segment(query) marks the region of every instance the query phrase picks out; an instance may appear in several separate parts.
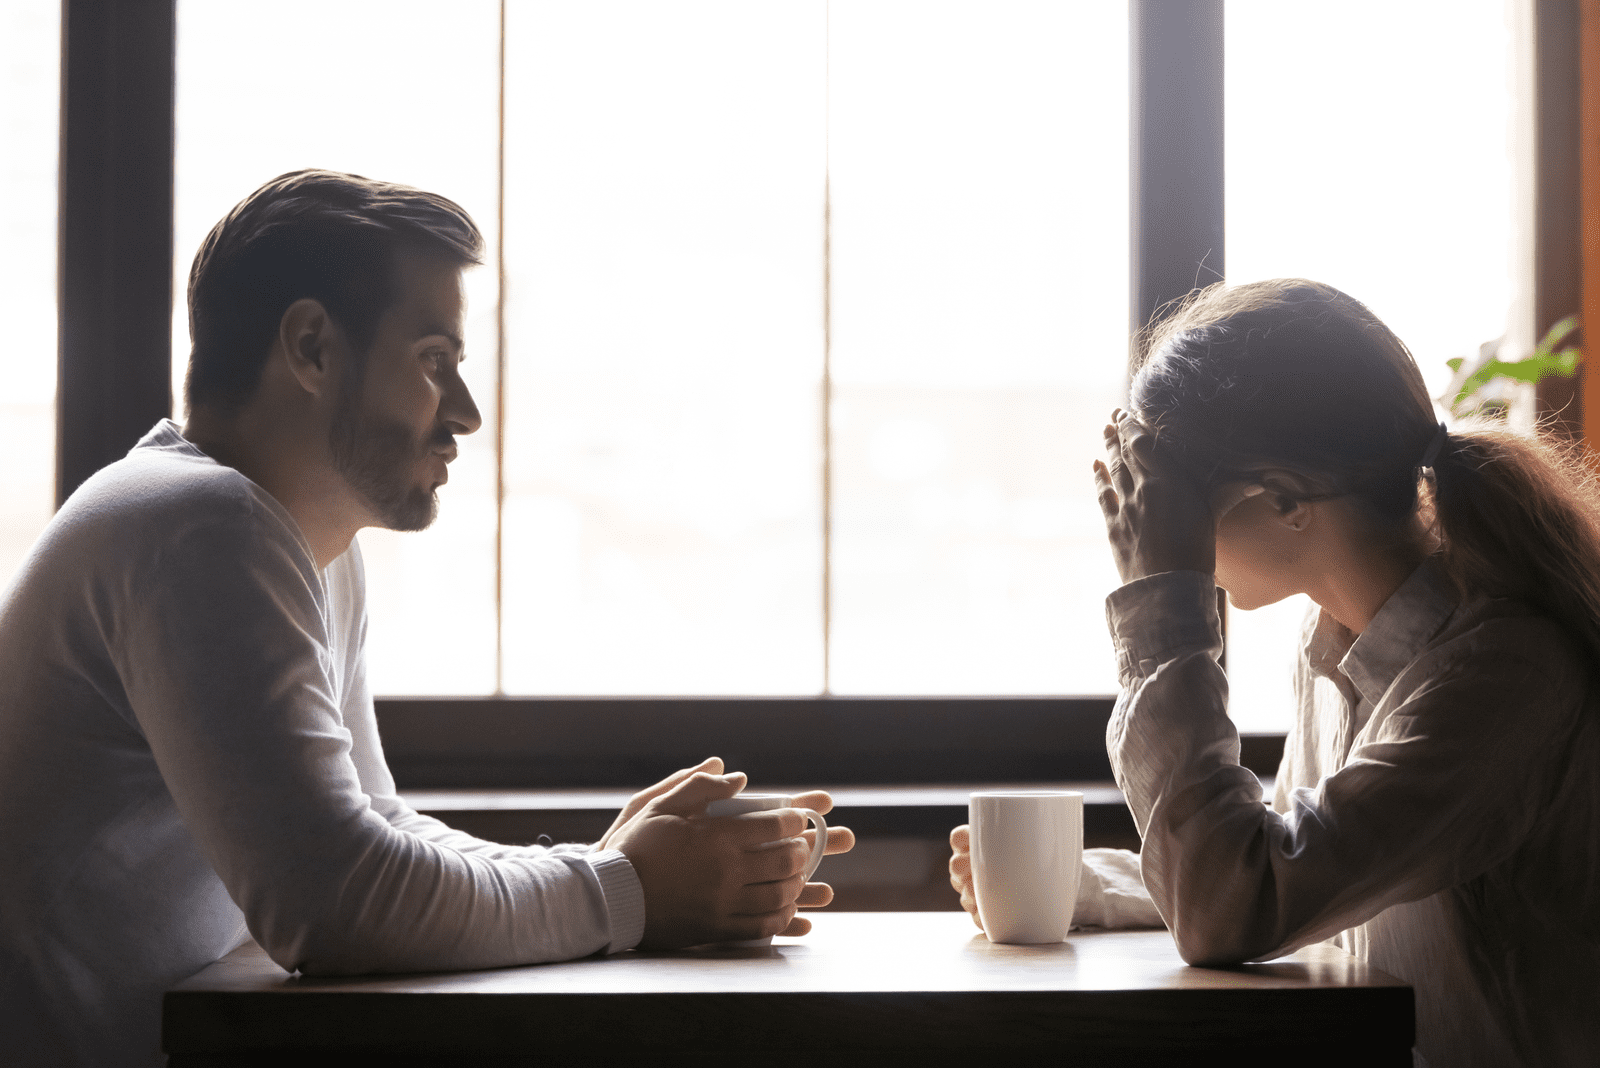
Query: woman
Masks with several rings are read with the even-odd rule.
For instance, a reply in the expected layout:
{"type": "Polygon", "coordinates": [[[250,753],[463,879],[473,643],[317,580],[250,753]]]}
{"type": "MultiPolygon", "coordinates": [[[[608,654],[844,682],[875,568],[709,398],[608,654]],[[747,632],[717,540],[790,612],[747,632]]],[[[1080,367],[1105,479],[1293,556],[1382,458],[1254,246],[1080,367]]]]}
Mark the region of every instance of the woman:
{"type": "MultiPolygon", "coordinates": [[[[1547,443],[1489,427],[1452,431],[1438,422],[1418,369],[1403,344],[1360,303],[1325,284],[1280,280],[1204,291],[1152,332],[1131,387],[1131,412],[1116,412],[1094,478],[1123,585],[1107,602],[1123,688],[1108,728],[1109,757],[1142,835],[1142,880],[1187,961],[1206,964],[1268,959],[1327,938],[1416,987],[1419,1060],[1433,1065],[1600,1064],[1600,594],[1600,499],[1590,470],[1547,443]],[[1295,682],[1298,708],[1269,807],[1254,776],[1238,766],[1238,738],[1227,717],[1215,585],[1243,610],[1306,592],[1320,609],[1307,620],[1295,682]]],[[[958,849],[951,877],[970,902],[967,857],[958,849]]]]}

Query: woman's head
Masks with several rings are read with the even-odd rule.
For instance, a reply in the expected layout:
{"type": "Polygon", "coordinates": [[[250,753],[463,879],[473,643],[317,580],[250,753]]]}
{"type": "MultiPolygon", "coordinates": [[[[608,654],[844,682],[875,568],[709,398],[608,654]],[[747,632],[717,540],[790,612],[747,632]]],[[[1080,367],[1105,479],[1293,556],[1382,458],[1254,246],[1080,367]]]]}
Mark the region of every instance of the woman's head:
{"type": "Polygon", "coordinates": [[[1266,470],[1296,476],[1269,487],[1277,491],[1292,488],[1302,499],[1337,496],[1357,500],[1380,525],[1407,523],[1417,506],[1417,467],[1438,432],[1438,421],[1415,362],[1402,342],[1361,303],[1331,286],[1298,279],[1280,279],[1227,288],[1219,285],[1200,292],[1149,333],[1132,385],[1131,410],[1155,431],[1162,451],[1212,490],[1229,482],[1258,481],[1266,470]]]}
{"type": "Polygon", "coordinates": [[[1488,422],[1443,432],[1412,356],[1398,338],[1358,301],[1329,286],[1295,278],[1203,290],[1149,332],[1131,385],[1131,410],[1154,430],[1162,455],[1222,496],[1242,482],[1266,486],[1241,509],[1271,500],[1286,517],[1300,504],[1322,500],[1360,514],[1380,538],[1439,547],[1443,565],[1461,591],[1520,598],[1561,622],[1600,659],[1600,489],[1589,453],[1541,433],[1525,435],[1488,422]],[[1433,470],[1427,513],[1432,533],[1418,539],[1420,467],[1433,470]]]}

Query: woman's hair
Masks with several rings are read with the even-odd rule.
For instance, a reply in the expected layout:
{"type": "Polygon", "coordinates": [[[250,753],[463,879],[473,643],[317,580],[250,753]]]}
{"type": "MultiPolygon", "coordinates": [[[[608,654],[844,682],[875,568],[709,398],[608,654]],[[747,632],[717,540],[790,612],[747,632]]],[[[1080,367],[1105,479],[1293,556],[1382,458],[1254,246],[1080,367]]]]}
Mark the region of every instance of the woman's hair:
{"type": "Polygon", "coordinates": [[[1156,432],[1158,448],[1210,489],[1229,481],[1257,480],[1266,468],[1291,472],[1305,488],[1299,499],[1339,495],[1355,500],[1375,523],[1401,537],[1425,502],[1430,505],[1445,568],[1461,591],[1519,598],[1558,620],[1600,657],[1600,485],[1578,452],[1545,434],[1523,435],[1483,422],[1444,433],[1414,360],[1402,342],[1361,303],[1331,286],[1299,279],[1278,279],[1233,287],[1213,286],[1192,296],[1141,337],[1131,394],[1132,411],[1156,432]]]}

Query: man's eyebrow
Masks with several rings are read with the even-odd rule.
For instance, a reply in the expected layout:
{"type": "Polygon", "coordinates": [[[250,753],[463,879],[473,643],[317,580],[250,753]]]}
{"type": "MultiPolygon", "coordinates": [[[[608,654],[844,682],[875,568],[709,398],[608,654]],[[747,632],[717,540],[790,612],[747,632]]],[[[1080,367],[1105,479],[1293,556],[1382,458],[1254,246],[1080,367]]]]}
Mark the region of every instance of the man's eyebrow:
{"type": "Polygon", "coordinates": [[[464,348],[464,342],[462,338],[447,328],[434,325],[424,325],[418,332],[416,336],[418,340],[428,337],[437,336],[445,338],[457,352],[464,348]]]}

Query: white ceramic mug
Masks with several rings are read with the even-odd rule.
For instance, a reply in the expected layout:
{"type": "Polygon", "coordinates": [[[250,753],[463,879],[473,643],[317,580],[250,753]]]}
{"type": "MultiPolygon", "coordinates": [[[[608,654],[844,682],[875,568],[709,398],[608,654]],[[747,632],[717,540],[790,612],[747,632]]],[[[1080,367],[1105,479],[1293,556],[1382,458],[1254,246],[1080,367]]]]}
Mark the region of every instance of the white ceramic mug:
{"type": "MultiPolygon", "coordinates": [[[[710,802],[706,809],[706,816],[733,816],[745,813],[795,807],[793,797],[789,795],[743,793],[733,797],[710,802]]],[[[804,808],[796,808],[816,827],[816,840],[805,869],[805,879],[809,882],[825,854],[827,839],[827,826],[823,817],[815,811],[804,808]]],[[[764,938],[725,943],[725,945],[740,947],[756,947],[770,945],[772,938],[768,936],[764,938]]]]}
{"type": "Polygon", "coordinates": [[[1080,881],[1083,835],[1083,795],[1078,792],[1054,791],[978,792],[970,795],[969,816],[972,877],[980,919],[987,937],[995,943],[1038,944],[1065,941],[1070,928],[1080,881]]]}

